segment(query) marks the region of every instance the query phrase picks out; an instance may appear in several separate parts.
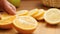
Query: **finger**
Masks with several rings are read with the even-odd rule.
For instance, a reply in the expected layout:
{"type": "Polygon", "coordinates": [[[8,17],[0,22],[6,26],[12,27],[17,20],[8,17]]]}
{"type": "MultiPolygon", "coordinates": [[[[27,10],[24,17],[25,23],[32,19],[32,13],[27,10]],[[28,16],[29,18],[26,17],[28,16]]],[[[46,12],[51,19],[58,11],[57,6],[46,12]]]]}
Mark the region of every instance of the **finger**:
{"type": "Polygon", "coordinates": [[[16,7],[7,1],[7,2],[11,7],[12,9],[16,11],[16,7]]]}
{"type": "Polygon", "coordinates": [[[5,1],[4,4],[4,8],[6,11],[7,12],[12,15],[16,14],[16,10],[13,10],[11,6],[9,5],[7,1],[5,1]]]}

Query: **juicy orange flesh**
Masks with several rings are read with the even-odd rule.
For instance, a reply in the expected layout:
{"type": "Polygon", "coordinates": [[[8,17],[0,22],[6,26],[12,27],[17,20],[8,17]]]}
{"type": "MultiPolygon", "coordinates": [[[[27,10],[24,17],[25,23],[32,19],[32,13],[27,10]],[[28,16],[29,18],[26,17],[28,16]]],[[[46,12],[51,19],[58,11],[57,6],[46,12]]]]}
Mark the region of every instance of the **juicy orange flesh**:
{"type": "Polygon", "coordinates": [[[42,13],[37,17],[35,18],[39,18],[44,16],[44,12],[42,13]]]}
{"type": "Polygon", "coordinates": [[[3,24],[12,22],[15,18],[15,16],[12,16],[6,19],[0,20],[0,24],[3,24]]]}
{"type": "Polygon", "coordinates": [[[35,19],[39,20],[43,19],[43,15],[40,16],[35,19]]]}
{"type": "Polygon", "coordinates": [[[2,19],[1,17],[0,24],[4,23],[3,24],[12,22],[15,18],[17,16],[13,15],[10,15],[5,12],[2,12],[1,15],[2,19]]]}
{"type": "Polygon", "coordinates": [[[24,23],[23,23],[16,21],[16,24],[18,24],[18,26],[24,28],[25,29],[29,28],[33,28],[35,26],[31,25],[28,24],[24,23]]]}
{"type": "Polygon", "coordinates": [[[44,12],[42,9],[37,12],[39,13],[34,16],[36,17],[37,15],[37,17],[43,14],[44,12]]]}
{"type": "Polygon", "coordinates": [[[22,11],[18,11],[17,14],[18,15],[24,15],[28,13],[28,10],[20,10],[22,11]]]}
{"type": "Polygon", "coordinates": [[[4,12],[2,13],[1,14],[1,19],[5,19],[10,17],[11,16],[13,15],[10,15],[5,12],[4,12]]]}
{"type": "Polygon", "coordinates": [[[60,20],[60,16],[59,18],[60,12],[52,11],[49,13],[47,13],[48,17],[47,19],[49,20],[50,19],[52,21],[60,20]],[[58,17],[58,18],[57,19],[57,17],[58,17]]]}
{"type": "Polygon", "coordinates": [[[24,18],[22,17],[17,19],[16,19],[14,24],[18,27],[19,27],[23,29],[32,29],[36,27],[37,23],[37,21],[35,21],[35,20],[28,17],[29,18],[25,17],[24,18]]]}
{"type": "Polygon", "coordinates": [[[30,15],[32,15],[30,16],[37,14],[38,13],[38,9],[34,9],[32,10],[27,14],[30,15]]]}

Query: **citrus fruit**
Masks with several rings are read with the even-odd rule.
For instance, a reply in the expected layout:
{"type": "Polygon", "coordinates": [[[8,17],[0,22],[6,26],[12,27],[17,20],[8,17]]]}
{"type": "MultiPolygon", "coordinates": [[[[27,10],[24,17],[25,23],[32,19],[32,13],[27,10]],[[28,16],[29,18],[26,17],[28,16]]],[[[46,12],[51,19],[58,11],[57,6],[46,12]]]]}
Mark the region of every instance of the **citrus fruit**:
{"type": "Polygon", "coordinates": [[[38,9],[34,9],[32,10],[27,14],[31,16],[32,16],[38,13],[38,9]]]}
{"type": "Polygon", "coordinates": [[[29,16],[20,16],[16,18],[13,23],[13,27],[20,33],[32,33],[36,28],[38,24],[38,23],[33,17],[29,16]]]}
{"type": "Polygon", "coordinates": [[[43,18],[43,14],[44,16],[45,10],[43,9],[39,9],[38,13],[33,16],[38,20],[42,20],[43,18]]]}
{"type": "Polygon", "coordinates": [[[19,10],[21,11],[17,11],[17,15],[22,16],[23,15],[27,15],[28,14],[28,10],[19,10]]]}
{"type": "Polygon", "coordinates": [[[45,21],[49,23],[50,24],[56,24],[60,22],[60,10],[55,8],[52,8],[48,10],[47,11],[44,15],[44,17],[45,21]]]}
{"type": "Polygon", "coordinates": [[[2,18],[1,13],[0,15],[0,21],[2,18]]]}
{"type": "Polygon", "coordinates": [[[44,18],[43,19],[44,14],[45,13],[42,14],[35,19],[39,20],[43,20],[44,18]]]}
{"type": "Polygon", "coordinates": [[[15,16],[11,16],[5,19],[0,20],[0,28],[3,29],[8,29],[12,28],[12,24],[13,20],[17,17],[15,16]]]}
{"type": "Polygon", "coordinates": [[[7,0],[14,5],[14,6],[19,7],[21,2],[21,0],[7,0]]]}
{"type": "Polygon", "coordinates": [[[44,10],[43,9],[41,9],[37,11],[39,12],[33,16],[36,17],[37,17],[43,14],[44,14],[44,10]]]}
{"type": "Polygon", "coordinates": [[[5,19],[11,16],[5,12],[1,12],[1,19],[5,19]]]}

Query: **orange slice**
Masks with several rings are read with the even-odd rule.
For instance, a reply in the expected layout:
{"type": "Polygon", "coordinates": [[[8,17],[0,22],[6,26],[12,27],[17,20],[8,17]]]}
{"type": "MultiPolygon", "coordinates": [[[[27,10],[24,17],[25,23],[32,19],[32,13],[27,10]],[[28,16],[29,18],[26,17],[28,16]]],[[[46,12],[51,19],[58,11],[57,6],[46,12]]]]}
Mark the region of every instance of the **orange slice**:
{"type": "Polygon", "coordinates": [[[60,10],[55,8],[52,8],[48,10],[44,15],[44,17],[45,21],[46,21],[50,24],[56,24],[60,22],[60,10]]]}
{"type": "Polygon", "coordinates": [[[12,23],[15,18],[17,17],[15,16],[11,16],[5,19],[0,20],[0,28],[3,29],[11,29],[12,27],[12,23]]]}
{"type": "Polygon", "coordinates": [[[41,9],[37,11],[39,12],[33,16],[35,17],[36,18],[44,14],[45,10],[41,9]]]}
{"type": "Polygon", "coordinates": [[[39,20],[43,20],[44,19],[43,15],[44,17],[44,13],[42,14],[35,19],[39,20]]]}
{"type": "Polygon", "coordinates": [[[31,16],[32,16],[38,13],[38,9],[34,9],[32,10],[27,14],[31,16]]]}
{"type": "Polygon", "coordinates": [[[2,12],[1,15],[1,19],[5,19],[9,17],[10,15],[9,16],[6,12],[2,12]]]}
{"type": "Polygon", "coordinates": [[[42,20],[44,15],[45,11],[44,9],[39,9],[38,13],[33,16],[35,18],[38,20],[42,20]]]}
{"type": "Polygon", "coordinates": [[[32,33],[36,28],[38,24],[38,23],[33,17],[29,16],[19,16],[18,19],[17,17],[13,23],[15,29],[20,33],[32,33]]]}
{"type": "Polygon", "coordinates": [[[28,14],[28,10],[22,10],[20,11],[19,12],[18,10],[17,15],[22,16],[23,15],[27,15],[28,14]]]}

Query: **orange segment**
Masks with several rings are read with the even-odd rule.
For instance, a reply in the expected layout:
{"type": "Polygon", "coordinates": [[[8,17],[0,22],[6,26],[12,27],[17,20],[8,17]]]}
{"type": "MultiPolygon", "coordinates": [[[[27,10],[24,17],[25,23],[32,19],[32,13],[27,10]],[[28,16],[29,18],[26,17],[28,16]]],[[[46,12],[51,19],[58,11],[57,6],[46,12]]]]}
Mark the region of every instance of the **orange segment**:
{"type": "Polygon", "coordinates": [[[33,17],[29,16],[19,16],[18,19],[17,17],[13,23],[14,27],[19,29],[16,30],[20,29],[19,30],[19,32],[26,33],[32,32],[36,27],[37,27],[38,23],[33,17]]]}

